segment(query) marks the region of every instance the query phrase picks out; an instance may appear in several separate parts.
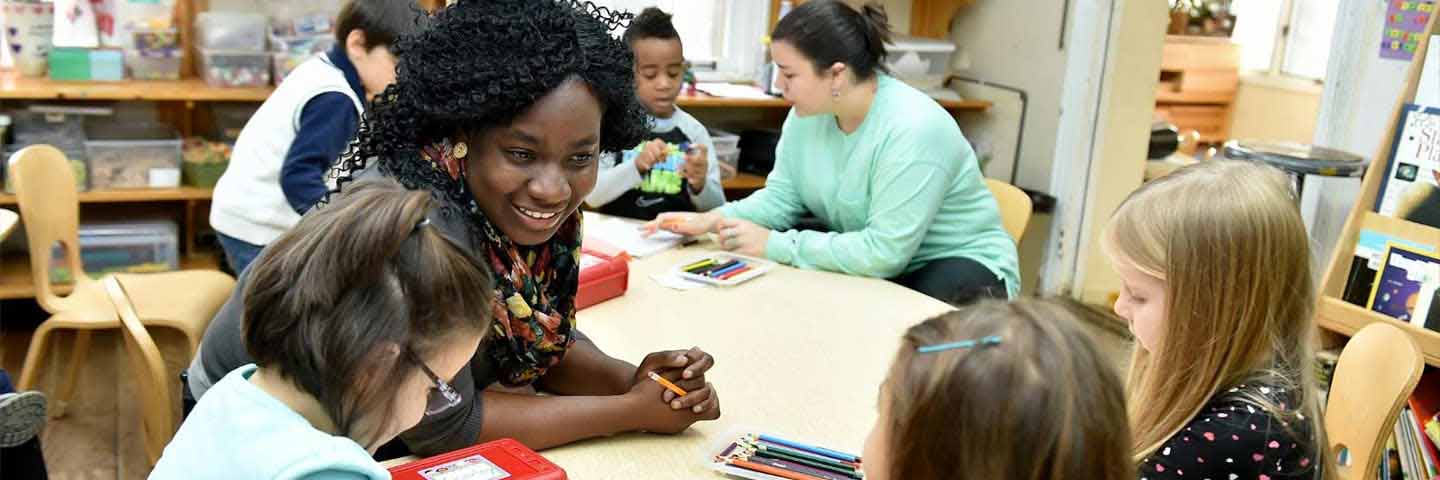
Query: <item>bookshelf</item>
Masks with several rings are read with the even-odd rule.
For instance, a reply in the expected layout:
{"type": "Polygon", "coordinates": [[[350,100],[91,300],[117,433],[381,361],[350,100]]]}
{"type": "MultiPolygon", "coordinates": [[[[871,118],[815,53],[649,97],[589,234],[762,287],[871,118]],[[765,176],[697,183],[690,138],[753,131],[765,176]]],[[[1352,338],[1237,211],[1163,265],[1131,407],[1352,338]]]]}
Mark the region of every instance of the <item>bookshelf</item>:
{"type": "Polygon", "coordinates": [[[1342,299],[1349,277],[1350,269],[1360,231],[1367,230],[1428,245],[1440,246],[1440,229],[1378,214],[1373,209],[1386,176],[1396,132],[1402,128],[1401,121],[1404,106],[1412,101],[1415,97],[1431,33],[1435,32],[1437,15],[1431,15],[1418,46],[1399,100],[1392,110],[1388,130],[1379,149],[1374,155],[1362,182],[1361,189],[1327,265],[1320,285],[1319,298],[1316,312],[1318,325],[1325,331],[1339,337],[1348,338],[1367,325],[1378,322],[1387,322],[1402,329],[1410,335],[1421,348],[1427,365],[1440,367],[1440,332],[1428,330],[1349,303],[1342,299]]]}

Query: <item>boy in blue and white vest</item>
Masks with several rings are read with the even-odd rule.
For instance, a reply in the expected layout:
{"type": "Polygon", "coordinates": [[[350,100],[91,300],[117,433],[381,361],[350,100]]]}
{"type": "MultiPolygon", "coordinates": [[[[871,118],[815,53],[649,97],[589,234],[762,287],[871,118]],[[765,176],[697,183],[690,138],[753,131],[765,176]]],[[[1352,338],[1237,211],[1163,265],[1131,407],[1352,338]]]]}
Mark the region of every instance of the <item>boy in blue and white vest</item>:
{"type": "Polygon", "coordinates": [[[295,68],[251,117],[237,139],[228,168],[215,186],[210,221],[217,234],[230,266],[237,275],[245,269],[261,249],[297,223],[301,215],[319,201],[327,191],[325,175],[355,135],[368,100],[395,81],[396,59],[391,49],[398,38],[421,29],[426,14],[411,0],[352,0],[343,6],[336,20],[336,45],[326,53],[319,54],[295,68]]]}

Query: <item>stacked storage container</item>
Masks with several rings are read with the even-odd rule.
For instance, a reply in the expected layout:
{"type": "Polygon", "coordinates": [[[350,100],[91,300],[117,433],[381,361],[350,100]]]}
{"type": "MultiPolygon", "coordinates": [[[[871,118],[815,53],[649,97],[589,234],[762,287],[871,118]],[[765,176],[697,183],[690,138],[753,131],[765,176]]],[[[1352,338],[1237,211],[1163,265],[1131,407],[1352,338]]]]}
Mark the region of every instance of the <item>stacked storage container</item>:
{"type": "Polygon", "coordinates": [[[196,28],[198,33],[197,44],[201,52],[202,74],[208,84],[221,87],[261,87],[271,85],[271,60],[266,48],[268,21],[266,15],[255,13],[225,12],[203,12],[196,18],[196,28]]]}

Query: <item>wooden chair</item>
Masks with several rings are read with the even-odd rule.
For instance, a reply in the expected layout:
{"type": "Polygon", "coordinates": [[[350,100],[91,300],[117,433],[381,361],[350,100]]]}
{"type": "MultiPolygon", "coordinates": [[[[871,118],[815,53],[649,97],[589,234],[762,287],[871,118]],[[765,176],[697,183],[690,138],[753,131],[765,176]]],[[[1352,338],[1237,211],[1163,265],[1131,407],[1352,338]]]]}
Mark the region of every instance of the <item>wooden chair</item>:
{"type": "Polygon", "coordinates": [[[131,300],[117,276],[107,276],[102,280],[109,300],[118,313],[132,367],[130,378],[136,380],[141,410],[141,420],[144,446],[148,461],[151,467],[157,462],[176,430],[177,422],[174,403],[176,398],[170,391],[169,372],[158,347],[140,320],[131,300]]]}
{"type": "MultiPolygon", "coordinates": [[[[52,316],[38,327],[31,340],[18,386],[19,390],[34,390],[42,362],[46,357],[51,333],[58,329],[76,330],[76,335],[65,379],[53,396],[52,415],[62,415],[88,351],[92,330],[120,328],[115,307],[107,299],[102,285],[88,276],[83,269],[78,245],[79,205],[73,174],[63,153],[49,145],[23,148],[9,159],[9,171],[16,193],[29,244],[30,266],[37,302],[52,316]],[[65,264],[74,274],[74,288],[70,295],[62,297],[55,293],[49,278],[52,245],[61,245],[65,264]]],[[[222,273],[209,270],[120,275],[131,293],[139,317],[145,325],[177,329],[187,338],[190,356],[194,353],[210,320],[234,289],[234,279],[222,273]]]]}
{"type": "Polygon", "coordinates": [[[1003,226],[1012,237],[1018,246],[1021,240],[1033,210],[1033,204],[1028,194],[1013,185],[987,178],[985,182],[998,204],[1003,226]]]}
{"type": "Polygon", "coordinates": [[[1324,417],[1329,453],[1334,458],[1348,459],[1348,464],[1337,465],[1337,479],[1373,479],[1385,449],[1386,439],[1391,435],[1401,410],[1419,381],[1424,368],[1423,356],[1417,345],[1406,332],[1395,326],[1383,323],[1372,323],[1359,331],[1346,345],[1339,358],[1334,374],[1324,417]]]}
{"type": "Polygon", "coordinates": [[[5,209],[0,209],[0,241],[5,240],[18,224],[19,220],[19,215],[13,211],[5,209]]]}

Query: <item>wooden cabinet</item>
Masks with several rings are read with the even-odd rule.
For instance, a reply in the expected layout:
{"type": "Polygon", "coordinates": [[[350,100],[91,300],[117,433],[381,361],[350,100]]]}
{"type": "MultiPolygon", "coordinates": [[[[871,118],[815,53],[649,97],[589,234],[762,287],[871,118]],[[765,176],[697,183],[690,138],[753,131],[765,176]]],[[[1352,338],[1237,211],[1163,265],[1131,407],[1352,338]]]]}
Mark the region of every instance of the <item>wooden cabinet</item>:
{"type": "MultiPolygon", "coordinates": [[[[941,39],[948,38],[949,27],[957,11],[961,8],[971,4],[975,0],[911,0],[911,21],[908,31],[911,35],[920,37],[941,39]]],[[[771,0],[770,21],[771,29],[778,22],[781,0],[771,0]]],[[[846,2],[856,6],[863,5],[864,1],[849,0],[846,2]]],[[[797,7],[806,0],[792,0],[792,4],[797,7]]]]}
{"type": "Polygon", "coordinates": [[[1167,36],[1162,55],[1160,81],[1157,88],[1155,112],[1157,116],[1176,125],[1183,132],[1191,130],[1199,131],[1202,143],[1222,143],[1228,138],[1229,119],[1239,84],[1238,70],[1239,56],[1238,46],[1226,38],[1167,36]]]}

